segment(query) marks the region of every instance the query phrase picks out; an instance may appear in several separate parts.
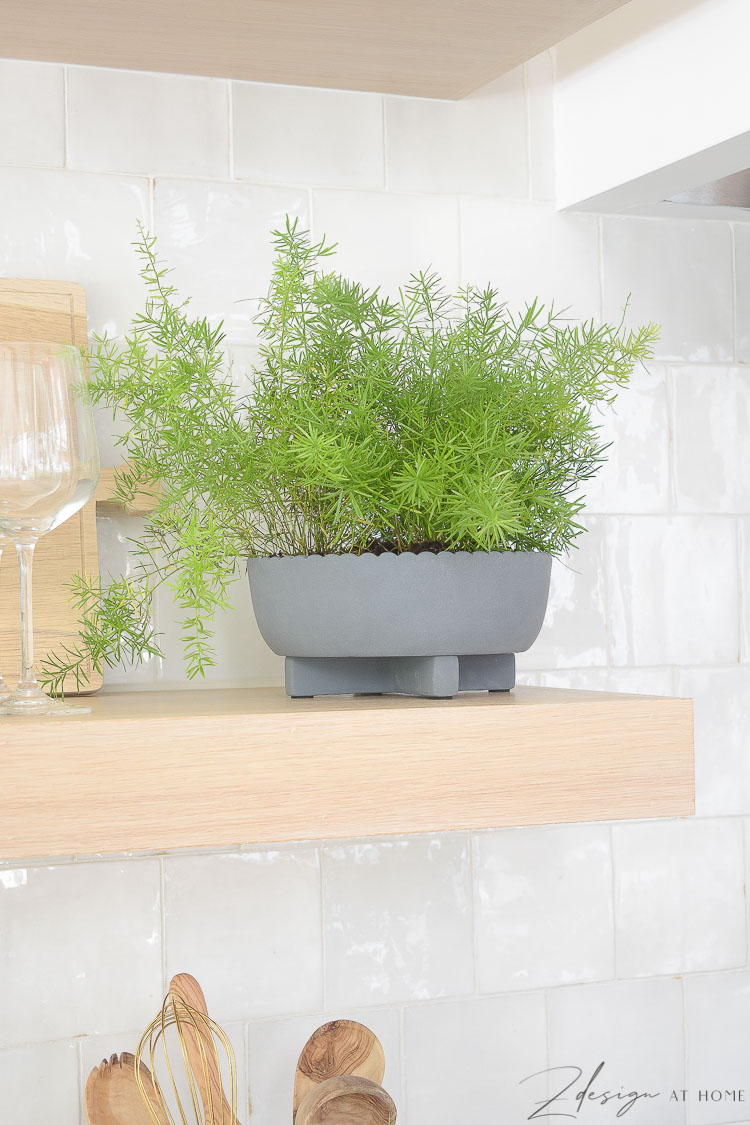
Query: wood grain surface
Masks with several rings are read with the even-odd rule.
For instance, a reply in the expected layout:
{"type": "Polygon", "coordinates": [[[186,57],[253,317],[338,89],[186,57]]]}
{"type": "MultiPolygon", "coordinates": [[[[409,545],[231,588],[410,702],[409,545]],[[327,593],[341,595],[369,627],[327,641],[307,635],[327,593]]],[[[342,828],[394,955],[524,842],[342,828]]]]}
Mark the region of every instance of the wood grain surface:
{"type": "Polygon", "coordinates": [[[346,697],[290,701],[280,689],[103,693],[92,699],[92,714],[61,719],[0,718],[0,856],[6,858],[362,836],[561,822],[692,815],[694,808],[692,705],[691,700],[518,687],[511,694],[465,694],[453,700],[422,700],[393,697],[346,697]]]}
{"type": "Polygon", "coordinates": [[[243,0],[52,0],[4,0],[0,6],[0,36],[4,57],[241,79],[253,81],[329,87],[444,98],[459,98],[621,6],[626,0],[465,0],[382,0],[353,3],[348,0],[278,0],[249,3],[243,0]]]}

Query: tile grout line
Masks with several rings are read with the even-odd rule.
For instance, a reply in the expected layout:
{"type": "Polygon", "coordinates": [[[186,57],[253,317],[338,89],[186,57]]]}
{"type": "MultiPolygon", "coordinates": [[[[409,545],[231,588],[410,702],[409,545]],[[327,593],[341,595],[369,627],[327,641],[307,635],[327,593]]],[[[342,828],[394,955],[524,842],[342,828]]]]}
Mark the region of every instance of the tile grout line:
{"type": "Polygon", "coordinates": [[[386,192],[389,191],[389,167],[387,137],[387,126],[386,95],[380,94],[381,110],[381,151],[383,166],[382,178],[383,188],[386,192]]]}
{"type": "Polygon", "coordinates": [[[612,939],[613,961],[613,981],[630,978],[620,978],[619,974],[618,955],[617,922],[617,885],[616,854],[614,830],[614,826],[611,822],[608,826],[610,845],[610,869],[612,904],[612,939]]]}
{"type": "Polygon", "coordinates": [[[160,885],[159,888],[160,910],[160,926],[161,956],[162,990],[162,995],[165,996],[167,991],[167,965],[166,942],[166,885],[164,867],[164,856],[159,857],[160,885]]]}
{"type": "Polygon", "coordinates": [[[478,887],[477,882],[478,860],[478,842],[472,832],[469,836],[469,863],[471,890],[470,908],[471,914],[472,954],[472,970],[473,996],[480,996],[479,981],[479,961],[478,938],[478,887]]]}
{"type": "Polygon", "coordinates": [[[323,1010],[327,1011],[328,997],[327,966],[326,949],[327,945],[326,936],[326,916],[324,882],[324,846],[317,846],[316,850],[318,858],[318,866],[320,913],[320,950],[321,972],[321,1001],[323,1010]]]}
{"type": "Polygon", "coordinates": [[[227,86],[227,112],[228,134],[228,170],[230,181],[235,181],[234,140],[234,111],[233,88],[233,82],[228,79],[227,86]]]}
{"type": "Polygon", "coordinates": [[[68,170],[69,150],[69,122],[68,85],[68,66],[63,66],[62,70],[63,92],[63,168],[68,170]]]}
{"type": "Polygon", "coordinates": [[[401,1078],[400,1085],[401,1107],[401,1115],[405,1114],[407,1094],[407,1071],[405,1021],[406,1006],[402,1005],[398,1008],[399,1016],[399,1037],[401,1078]]]}
{"type": "Polygon", "coordinates": [[[729,225],[731,244],[731,282],[732,304],[732,349],[733,363],[736,364],[738,351],[737,314],[737,282],[736,259],[736,224],[730,221],[729,225]]]}

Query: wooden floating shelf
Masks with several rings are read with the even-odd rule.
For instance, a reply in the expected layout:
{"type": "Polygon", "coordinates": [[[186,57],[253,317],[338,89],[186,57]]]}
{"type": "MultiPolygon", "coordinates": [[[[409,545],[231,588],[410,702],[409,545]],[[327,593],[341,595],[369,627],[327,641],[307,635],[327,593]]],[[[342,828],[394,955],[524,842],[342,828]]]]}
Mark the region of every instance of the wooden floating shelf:
{"type": "Polygon", "coordinates": [[[695,810],[691,700],[550,689],[518,688],[509,694],[465,694],[454,700],[423,700],[393,697],[348,697],[289,700],[280,689],[102,694],[91,699],[91,715],[56,720],[0,718],[0,856],[6,858],[381,835],[565,822],[690,815],[695,810]]]}
{"type": "Polygon", "coordinates": [[[4,0],[0,6],[0,27],[3,57],[120,68],[194,74],[277,83],[318,86],[446,98],[459,98],[625,4],[625,0],[466,0],[382,0],[349,4],[343,0],[254,0],[101,0],[33,0],[4,0]]]}

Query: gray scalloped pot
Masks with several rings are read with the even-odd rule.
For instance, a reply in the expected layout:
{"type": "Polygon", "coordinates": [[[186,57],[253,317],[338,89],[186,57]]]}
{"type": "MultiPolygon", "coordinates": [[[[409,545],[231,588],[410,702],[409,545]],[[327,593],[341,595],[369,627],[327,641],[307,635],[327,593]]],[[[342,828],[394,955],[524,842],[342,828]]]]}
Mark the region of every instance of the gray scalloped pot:
{"type": "Polygon", "coordinates": [[[541,629],[548,599],[551,555],[534,552],[447,552],[249,558],[248,571],[254,611],[263,638],[275,653],[285,656],[286,692],[293,697],[351,693],[395,693],[436,698],[451,697],[461,690],[508,691],[515,683],[515,653],[529,649],[541,629]]]}

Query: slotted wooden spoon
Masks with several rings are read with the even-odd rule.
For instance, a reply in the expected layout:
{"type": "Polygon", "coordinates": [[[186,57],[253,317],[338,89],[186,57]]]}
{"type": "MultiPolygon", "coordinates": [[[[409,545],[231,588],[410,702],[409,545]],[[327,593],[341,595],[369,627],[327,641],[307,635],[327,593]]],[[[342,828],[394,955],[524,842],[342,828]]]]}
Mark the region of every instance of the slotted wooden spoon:
{"type": "Polygon", "coordinates": [[[342,1076],[328,1079],[309,1090],[298,1106],[295,1125],[396,1125],[396,1108],[391,1098],[379,1084],[358,1076],[342,1076]]]}
{"type": "Polygon", "coordinates": [[[295,1075],[293,1099],[293,1119],[297,1116],[299,1106],[308,1093],[326,1080],[342,1076],[359,1076],[380,1086],[385,1072],[385,1060],[382,1046],[373,1032],[362,1024],[348,1020],[336,1020],[325,1024],[316,1030],[307,1042],[300,1055],[295,1075]]]}
{"type": "MultiPolygon", "coordinates": [[[[124,1051],[119,1057],[115,1053],[109,1060],[104,1059],[98,1067],[94,1067],[88,1078],[85,1091],[85,1109],[89,1125],[154,1125],[154,1119],[139,1090],[135,1074],[135,1056],[124,1051]]],[[[153,1081],[147,1067],[142,1067],[142,1078],[149,1094],[153,1094],[153,1081]]],[[[159,1125],[168,1125],[165,1115],[158,1115],[159,1125]]],[[[154,1096],[151,1104],[157,1103],[154,1096]]]]}

